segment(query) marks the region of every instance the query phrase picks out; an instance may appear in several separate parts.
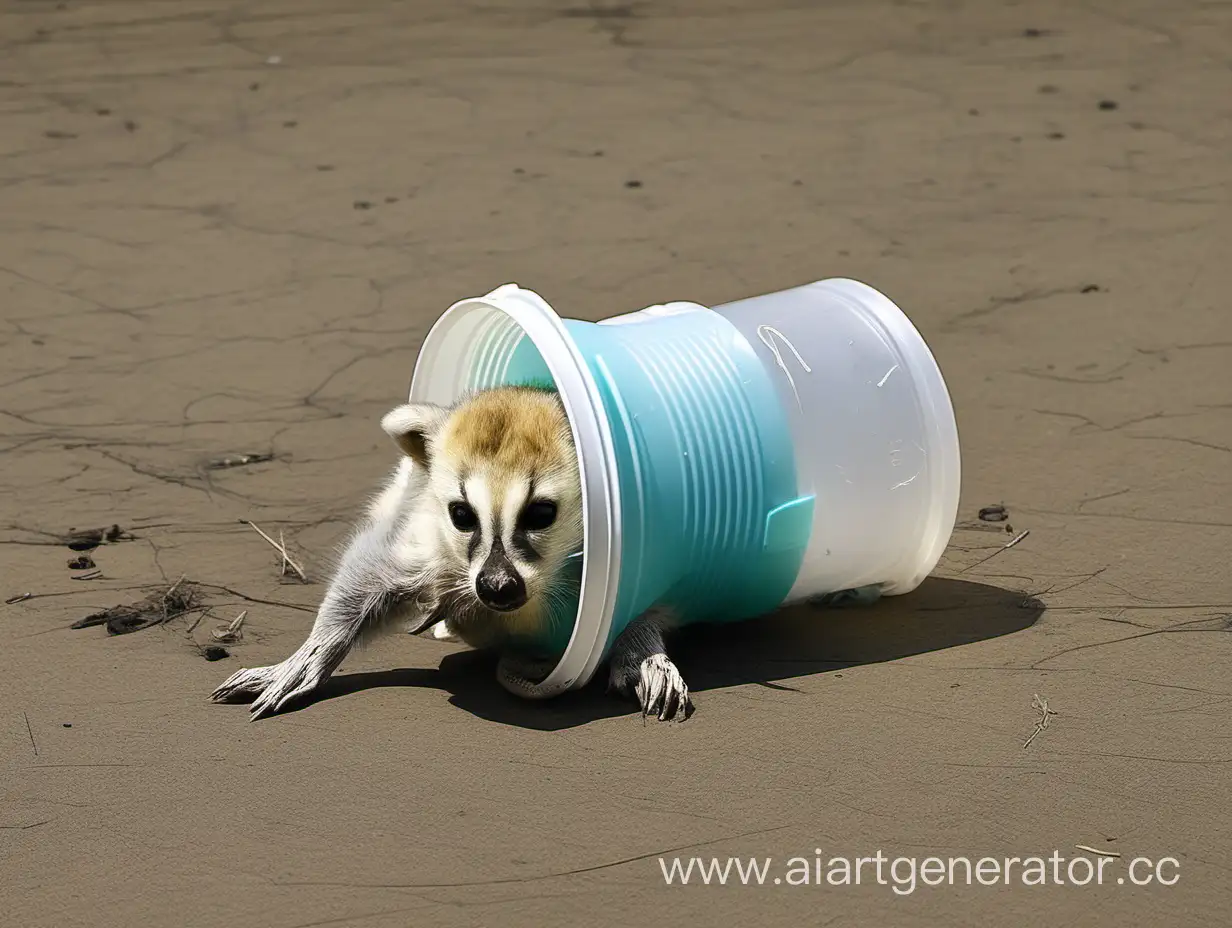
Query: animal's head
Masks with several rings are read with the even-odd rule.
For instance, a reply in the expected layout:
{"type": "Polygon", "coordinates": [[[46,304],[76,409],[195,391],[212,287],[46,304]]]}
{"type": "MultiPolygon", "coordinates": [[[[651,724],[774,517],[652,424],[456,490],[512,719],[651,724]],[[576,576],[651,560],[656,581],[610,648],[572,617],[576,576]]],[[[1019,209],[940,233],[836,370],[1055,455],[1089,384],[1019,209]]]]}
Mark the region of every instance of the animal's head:
{"type": "Polygon", "coordinates": [[[425,505],[438,527],[441,564],[453,595],[465,602],[468,596],[488,611],[537,617],[554,592],[567,557],[582,548],[582,502],[577,458],[568,421],[556,393],[529,387],[508,387],[479,392],[450,409],[421,403],[400,406],[383,417],[382,427],[428,476],[425,505]]]}

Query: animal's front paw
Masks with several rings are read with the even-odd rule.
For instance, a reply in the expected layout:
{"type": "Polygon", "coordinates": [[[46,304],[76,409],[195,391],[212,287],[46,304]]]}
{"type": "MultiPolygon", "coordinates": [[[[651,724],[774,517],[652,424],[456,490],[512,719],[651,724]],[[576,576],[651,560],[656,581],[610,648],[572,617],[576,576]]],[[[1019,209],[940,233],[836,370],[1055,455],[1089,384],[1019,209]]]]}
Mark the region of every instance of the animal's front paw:
{"type": "Polygon", "coordinates": [[[330,676],[335,664],[318,646],[303,648],[283,662],[270,666],[241,670],[234,674],[210,695],[215,702],[235,702],[251,697],[253,701],[250,708],[251,720],[263,718],[282,710],[297,698],[314,690],[330,676]]]}
{"type": "Polygon", "coordinates": [[[271,665],[261,667],[241,669],[233,674],[210,694],[209,699],[214,702],[223,703],[241,702],[252,699],[261,694],[273,679],[281,665],[271,665]]]}
{"type": "Polygon", "coordinates": [[[635,697],[640,705],[644,716],[654,716],[663,721],[672,720],[685,721],[695,711],[687,686],[678,669],[666,654],[659,653],[643,659],[635,674],[622,671],[614,665],[611,680],[612,687],[625,694],[635,697]]]}

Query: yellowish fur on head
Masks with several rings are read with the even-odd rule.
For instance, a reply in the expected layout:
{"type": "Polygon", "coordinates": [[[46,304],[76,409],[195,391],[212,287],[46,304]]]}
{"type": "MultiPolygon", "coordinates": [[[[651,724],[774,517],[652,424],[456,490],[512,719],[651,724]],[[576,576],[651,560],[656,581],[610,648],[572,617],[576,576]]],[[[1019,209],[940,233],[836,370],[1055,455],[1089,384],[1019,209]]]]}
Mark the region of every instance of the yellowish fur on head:
{"type": "Polygon", "coordinates": [[[480,392],[455,410],[438,434],[436,444],[438,451],[449,456],[459,470],[485,468],[510,475],[523,475],[529,471],[546,472],[568,465],[574,453],[567,420],[557,397],[546,391],[522,387],[513,387],[480,392]]]}
{"type": "Polygon", "coordinates": [[[579,473],[570,427],[559,399],[553,392],[527,387],[504,387],[476,393],[450,409],[421,405],[401,406],[386,416],[383,425],[403,450],[428,471],[426,498],[417,504],[435,527],[445,600],[452,602],[454,614],[450,620],[459,635],[473,644],[490,643],[495,633],[533,634],[547,614],[551,598],[561,594],[560,577],[567,557],[582,545],[582,512],[579,473]],[[482,588],[495,576],[514,579],[525,588],[526,603],[503,612],[485,606],[482,588]],[[535,507],[551,506],[556,514],[551,524],[537,529],[529,515],[535,507]],[[474,528],[459,527],[454,514],[459,505],[474,515],[474,528]]]}

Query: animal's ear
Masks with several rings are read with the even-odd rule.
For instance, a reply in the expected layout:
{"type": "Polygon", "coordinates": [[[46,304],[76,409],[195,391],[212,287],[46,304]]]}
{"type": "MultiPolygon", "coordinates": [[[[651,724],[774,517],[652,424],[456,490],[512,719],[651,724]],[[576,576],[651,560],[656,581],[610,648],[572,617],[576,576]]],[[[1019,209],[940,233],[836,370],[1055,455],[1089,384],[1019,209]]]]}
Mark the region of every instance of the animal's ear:
{"type": "Polygon", "coordinates": [[[406,404],[394,408],[382,418],[381,425],[403,452],[420,466],[428,467],[430,458],[430,441],[450,414],[446,408],[430,404],[406,404]]]}

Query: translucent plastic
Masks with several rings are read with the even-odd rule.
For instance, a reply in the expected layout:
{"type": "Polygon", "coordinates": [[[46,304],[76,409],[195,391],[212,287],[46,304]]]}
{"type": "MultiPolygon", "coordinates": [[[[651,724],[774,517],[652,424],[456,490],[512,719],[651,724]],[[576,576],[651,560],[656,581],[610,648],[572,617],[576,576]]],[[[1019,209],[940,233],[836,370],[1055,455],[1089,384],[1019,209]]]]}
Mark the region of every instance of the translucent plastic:
{"type": "Polygon", "coordinates": [[[775,375],[775,383],[793,435],[800,491],[815,495],[812,536],[789,600],[876,584],[887,595],[907,592],[919,585],[937,563],[951,535],[957,511],[960,485],[960,454],[954,414],[940,369],[922,337],[901,310],[875,289],[851,279],[833,279],[713,307],[743,333],[775,375]]]}
{"type": "Polygon", "coordinates": [[[577,609],[559,617],[558,666],[529,696],[545,697],[587,683],[621,629],[644,608],[667,602],[687,621],[737,620],[770,610],[786,601],[872,586],[890,595],[913,589],[936,564],[952,530],[958,499],[959,457],[953,414],[940,372],[920,335],[896,306],[876,291],[852,280],[829,280],[714,308],[676,302],[592,323],[561,319],[539,295],[512,284],[452,306],[431,330],[419,354],[410,399],[450,405],[471,390],[512,383],[553,381],[561,396],[580,455],[585,534],[577,609]]]}

